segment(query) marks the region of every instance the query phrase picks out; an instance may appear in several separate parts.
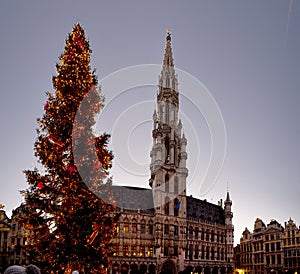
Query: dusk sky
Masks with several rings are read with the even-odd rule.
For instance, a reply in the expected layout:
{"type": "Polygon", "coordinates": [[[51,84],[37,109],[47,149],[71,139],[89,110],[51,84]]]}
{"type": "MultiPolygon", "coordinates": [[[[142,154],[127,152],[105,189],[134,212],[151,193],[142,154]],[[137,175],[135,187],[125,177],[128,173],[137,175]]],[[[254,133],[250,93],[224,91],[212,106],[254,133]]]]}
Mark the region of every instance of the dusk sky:
{"type": "MultiPolygon", "coordinates": [[[[94,67],[106,99],[106,106],[97,124],[97,134],[108,130],[112,135],[111,148],[115,154],[114,167],[111,171],[115,184],[148,187],[151,142],[152,116],[155,106],[157,83],[122,90],[126,85],[127,77],[135,78],[129,73],[153,67],[154,72],[162,63],[165,46],[166,28],[171,30],[174,62],[178,73],[180,100],[180,115],[188,143],[187,148],[189,173],[187,194],[216,204],[221,199],[225,200],[228,189],[232,198],[235,230],[235,244],[237,244],[245,227],[252,231],[255,219],[259,217],[267,224],[272,218],[283,224],[291,218],[300,226],[299,196],[300,185],[300,0],[156,1],[30,1],[1,0],[0,5],[0,70],[1,90],[0,111],[1,115],[0,200],[9,215],[22,201],[19,191],[28,187],[22,171],[37,166],[33,148],[36,137],[37,119],[42,116],[47,91],[53,92],[52,77],[56,73],[55,66],[65,46],[65,39],[75,23],[81,23],[92,48],[92,70],[94,67]],[[226,153],[223,167],[215,171],[216,181],[205,185],[205,174],[210,165],[210,154],[215,153],[211,135],[212,127],[200,103],[202,98],[198,88],[184,90],[184,74],[202,84],[206,93],[211,95],[222,115],[227,138],[226,153]],[[117,96],[113,98],[111,82],[120,86],[117,96]]],[[[136,77],[143,80],[147,76],[136,73],[136,77]]]]}

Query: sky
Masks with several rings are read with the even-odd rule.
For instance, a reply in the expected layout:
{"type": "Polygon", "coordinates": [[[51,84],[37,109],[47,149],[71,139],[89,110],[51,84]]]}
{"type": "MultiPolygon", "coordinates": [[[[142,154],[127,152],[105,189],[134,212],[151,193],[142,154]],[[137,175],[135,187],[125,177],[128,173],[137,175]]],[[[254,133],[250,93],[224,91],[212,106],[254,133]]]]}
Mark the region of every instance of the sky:
{"type": "Polygon", "coordinates": [[[162,63],[165,45],[166,29],[171,29],[174,61],[178,75],[180,98],[180,114],[188,143],[187,147],[189,172],[187,191],[189,195],[215,203],[225,198],[228,190],[233,203],[233,223],[235,227],[235,244],[237,244],[246,226],[252,231],[255,219],[259,217],[267,224],[272,218],[283,224],[291,218],[300,226],[299,198],[300,186],[300,91],[300,2],[296,0],[262,0],[242,1],[238,0],[165,1],[82,1],[75,0],[54,1],[28,1],[0,0],[0,82],[1,145],[0,164],[0,200],[9,215],[22,201],[19,191],[28,187],[22,171],[37,166],[33,150],[37,126],[36,119],[42,116],[47,91],[53,92],[52,77],[55,73],[55,65],[64,48],[65,39],[75,23],[81,23],[92,48],[92,68],[95,68],[106,99],[106,105],[97,123],[96,131],[100,133],[106,131],[112,134],[111,144],[115,157],[111,173],[115,184],[148,187],[151,142],[152,116],[154,110],[157,88],[154,80],[138,86],[128,86],[126,81],[140,79],[145,80],[147,69],[158,74],[162,63]],[[222,150],[216,150],[212,135],[213,126],[201,104],[205,101],[200,89],[209,97],[215,111],[220,114],[226,134],[226,151],[223,165],[215,169],[215,179],[203,187],[212,154],[223,160],[222,150]],[[184,77],[190,82],[196,81],[198,86],[184,86],[184,77]],[[120,84],[118,92],[112,95],[112,85],[120,84]]]}

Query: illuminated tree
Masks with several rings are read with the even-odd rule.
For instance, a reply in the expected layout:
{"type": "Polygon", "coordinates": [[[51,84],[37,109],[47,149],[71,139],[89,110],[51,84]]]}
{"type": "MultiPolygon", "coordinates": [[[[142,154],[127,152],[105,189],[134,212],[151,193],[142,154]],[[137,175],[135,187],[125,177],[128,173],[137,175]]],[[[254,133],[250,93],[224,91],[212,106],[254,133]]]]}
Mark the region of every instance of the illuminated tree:
{"type": "Polygon", "coordinates": [[[57,75],[53,77],[53,83],[55,94],[47,93],[48,98],[44,108],[44,116],[38,120],[39,128],[37,129],[38,137],[35,143],[35,154],[43,168],[24,171],[30,188],[22,192],[25,198],[26,211],[19,220],[30,231],[27,247],[30,262],[35,263],[41,267],[43,273],[69,273],[76,269],[85,273],[103,273],[110,253],[110,241],[113,236],[114,227],[118,216],[113,214],[114,210],[113,201],[108,201],[101,198],[110,196],[106,184],[108,174],[113,156],[107,147],[110,135],[104,134],[96,138],[93,133],[93,127],[95,123],[95,116],[101,109],[103,100],[99,93],[99,89],[96,76],[90,67],[90,57],[91,51],[83,30],[80,25],[76,24],[66,40],[65,49],[56,67],[57,75]]]}

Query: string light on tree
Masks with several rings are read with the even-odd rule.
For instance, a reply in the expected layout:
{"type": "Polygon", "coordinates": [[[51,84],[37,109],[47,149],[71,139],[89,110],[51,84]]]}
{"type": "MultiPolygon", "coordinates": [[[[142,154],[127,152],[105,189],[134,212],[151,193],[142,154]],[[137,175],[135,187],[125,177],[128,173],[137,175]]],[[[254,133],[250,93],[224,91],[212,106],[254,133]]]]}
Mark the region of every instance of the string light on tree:
{"type": "Polygon", "coordinates": [[[34,145],[35,155],[43,166],[43,172],[37,169],[24,171],[29,187],[22,192],[25,198],[26,214],[21,215],[19,220],[26,228],[31,230],[26,246],[30,261],[38,265],[46,273],[71,273],[73,269],[78,269],[80,273],[104,273],[107,265],[110,252],[110,243],[118,216],[113,215],[114,209],[113,205],[102,200],[97,197],[97,191],[108,191],[103,185],[110,171],[113,154],[107,148],[110,135],[106,134],[97,137],[93,135],[92,127],[95,123],[94,118],[103,104],[103,99],[99,94],[97,78],[90,68],[90,60],[91,50],[83,29],[80,25],[76,24],[66,40],[66,46],[56,66],[57,74],[53,78],[54,93],[47,93],[47,99],[44,105],[44,113],[42,118],[38,119],[37,139],[34,145]],[[78,167],[90,167],[88,175],[93,187],[92,189],[87,186],[78,171],[78,167]],[[74,130],[75,115],[79,111],[82,118],[74,130]],[[89,99],[86,108],[78,108],[87,95],[89,99]],[[73,153],[76,149],[78,158],[75,165],[73,153]],[[74,142],[74,134],[76,134],[76,141],[74,142]]]}

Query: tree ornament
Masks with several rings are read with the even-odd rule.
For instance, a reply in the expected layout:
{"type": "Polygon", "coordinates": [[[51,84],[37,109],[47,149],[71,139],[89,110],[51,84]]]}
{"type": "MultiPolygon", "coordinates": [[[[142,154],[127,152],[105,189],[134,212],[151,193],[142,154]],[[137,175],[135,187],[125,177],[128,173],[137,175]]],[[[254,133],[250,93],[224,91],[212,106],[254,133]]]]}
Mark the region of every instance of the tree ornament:
{"type": "Polygon", "coordinates": [[[48,138],[51,142],[56,144],[60,146],[61,147],[65,144],[59,140],[58,139],[55,135],[52,134],[48,136],[48,138]]]}
{"type": "Polygon", "coordinates": [[[99,224],[98,224],[95,222],[92,224],[93,232],[90,237],[89,237],[87,241],[89,245],[90,244],[91,245],[92,244],[99,233],[100,228],[99,224]]]}
{"type": "Polygon", "coordinates": [[[45,182],[41,181],[37,184],[37,186],[39,189],[43,189],[44,187],[44,183],[45,182]]]}
{"type": "Polygon", "coordinates": [[[47,101],[44,107],[44,111],[47,111],[49,106],[49,102],[47,101]]]}
{"type": "Polygon", "coordinates": [[[68,165],[67,169],[70,174],[71,174],[77,171],[77,167],[74,165],[68,165]]]}

